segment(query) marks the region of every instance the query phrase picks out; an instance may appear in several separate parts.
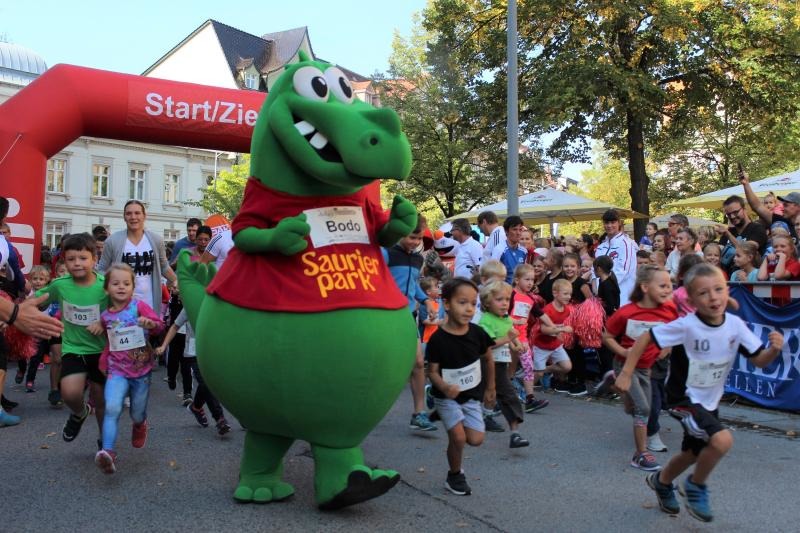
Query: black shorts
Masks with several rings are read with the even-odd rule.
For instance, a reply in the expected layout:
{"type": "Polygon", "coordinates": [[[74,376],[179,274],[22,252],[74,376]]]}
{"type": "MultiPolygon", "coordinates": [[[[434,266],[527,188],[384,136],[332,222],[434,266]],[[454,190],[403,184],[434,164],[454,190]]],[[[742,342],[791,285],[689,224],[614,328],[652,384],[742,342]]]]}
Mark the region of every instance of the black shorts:
{"type": "Polygon", "coordinates": [[[0,371],[5,371],[7,368],[7,361],[8,353],[9,349],[4,336],[0,331],[0,371]]]}
{"type": "Polygon", "coordinates": [[[712,436],[716,433],[725,429],[719,419],[719,411],[717,410],[710,412],[701,405],[687,402],[677,405],[669,410],[670,415],[681,421],[684,431],[684,436],[681,447],[682,451],[691,451],[695,456],[699,454],[702,449],[707,446],[712,436]]]}
{"type": "Polygon", "coordinates": [[[106,381],[106,376],[99,368],[100,353],[97,354],[86,354],[82,355],[74,354],[63,354],[61,366],[61,378],[74,374],[86,374],[89,381],[99,384],[104,385],[106,381]]]}

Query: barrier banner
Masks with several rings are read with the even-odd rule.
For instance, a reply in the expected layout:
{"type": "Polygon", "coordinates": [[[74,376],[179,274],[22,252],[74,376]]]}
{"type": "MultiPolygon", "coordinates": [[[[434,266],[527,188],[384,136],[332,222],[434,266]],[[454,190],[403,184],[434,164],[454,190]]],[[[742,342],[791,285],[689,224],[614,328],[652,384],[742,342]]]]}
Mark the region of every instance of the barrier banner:
{"type": "Polygon", "coordinates": [[[725,390],[730,393],[734,393],[762,406],[786,410],[800,410],[800,300],[796,300],[786,306],[777,307],[764,302],[750,292],[745,286],[738,284],[730,284],[730,295],[739,302],[740,308],[736,314],[743,319],[754,333],[766,343],[769,332],[776,330],[784,335],[784,344],[782,352],[770,365],[764,368],[758,368],[741,355],[735,360],[727,380],[725,390]]]}

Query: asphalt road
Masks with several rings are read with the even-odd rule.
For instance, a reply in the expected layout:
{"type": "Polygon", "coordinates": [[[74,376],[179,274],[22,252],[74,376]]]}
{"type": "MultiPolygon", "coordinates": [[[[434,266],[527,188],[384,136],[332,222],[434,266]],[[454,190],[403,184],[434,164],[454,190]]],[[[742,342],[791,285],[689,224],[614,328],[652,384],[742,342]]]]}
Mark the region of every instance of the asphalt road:
{"type": "MultiPolygon", "coordinates": [[[[204,531],[536,531],[797,531],[800,440],[758,431],[737,428],[733,451],[724,459],[710,481],[712,507],[717,518],[711,525],[698,522],[684,511],[676,518],[659,512],[654,496],[644,483],[644,473],[627,466],[632,454],[631,422],[618,406],[548,394],[552,406],[527,417],[520,431],[533,442],[530,448],[509,450],[508,433],[488,435],[483,447],[467,449],[464,467],[474,494],[462,498],[444,491],[446,434],[443,429],[422,435],[409,430],[410,393],[405,391],[389,414],[364,443],[368,464],[400,471],[403,480],[381,498],[336,512],[319,512],[313,502],[312,462],[306,443],[297,443],[286,456],[285,478],[296,487],[296,496],[284,502],[264,505],[240,505],[232,500],[244,433],[235,422],[232,434],[220,439],[212,428],[200,428],[162,381],[163,371],[155,373],[149,411],[151,431],[147,447],[138,451],[130,447],[130,420],[121,421],[118,474],[104,475],[93,465],[97,427],[88,421],[76,441],[66,444],[59,436],[68,411],[49,408],[46,389],[29,395],[8,376],[5,395],[22,403],[14,412],[24,417],[21,426],[0,428],[0,484],[4,497],[0,531],[204,531]]],[[[663,416],[663,439],[672,451],[679,447],[682,433],[676,422],[663,416]]],[[[670,454],[656,454],[665,461],[670,454]]],[[[323,397],[318,408],[326,409],[323,397]]]]}

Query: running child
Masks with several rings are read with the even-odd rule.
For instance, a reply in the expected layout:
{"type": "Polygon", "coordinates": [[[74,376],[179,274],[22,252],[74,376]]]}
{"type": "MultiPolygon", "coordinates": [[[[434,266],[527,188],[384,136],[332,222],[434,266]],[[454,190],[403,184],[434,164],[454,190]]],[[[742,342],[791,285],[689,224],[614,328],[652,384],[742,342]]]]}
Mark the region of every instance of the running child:
{"type": "Polygon", "coordinates": [[[148,433],[146,409],[148,403],[152,369],[155,361],[153,349],[149,344],[149,337],[159,333],[163,328],[163,323],[148,304],[133,298],[135,283],[134,271],[128,264],[116,263],[111,265],[105,276],[104,289],[109,298],[109,307],[100,315],[100,322],[89,327],[95,335],[107,335],[108,343],[100,359],[100,369],[107,374],[104,394],[106,410],[102,430],[102,448],[95,456],[95,463],[106,474],[115,473],[117,454],[115,450],[119,419],[123,409],[124,400],[130,392],[130,415],[133,422],[131,443],[134,448],[144,448],[148,433]]]}
{"type": "Polygon", "coordinates": [[[491,403],[495,401],[495,367],[491,350],[493,341],[482,328],[472,323],[478,291],[476,284],[462,278],[454,278],[445,283],[442,289],[443,304],[447,312],[445,321],[429,340],[426,351],[435,406],[448,433],[447,454],[449,469],[444,487],[455,495],[471,495],[462,466],[464,445],[480,446],[484,439],[485,431],[482,413],[482,402],[491,403]],[[482,376],[482,366],[486,372],[482,376]]]}
{"type": "Polygon", "coordinates": [[[163,338],[162,343],[155,351],[158,356],[162,355],[181,327],[186,329],[186,343],[183,356],[188,362],[197,385],[193,400],[186,405],[186,409],[193,415],[197,423],[202,427],[208,427],[209,423],[204,410],[204,405],[208,405],[211,414],[216,423],[217,433],[222,436],[230,432],[231,428],[224,416],[224,412],[220,403],[205,383],[197,363],[195,336],[187,315],[185,307],[178,315],[163,338]]]}
{"type": "MultiPolygon", "coordinates": [[[[104,291],[104,277],[94,271],[96,246],[93,237],[87,233],[69,235],[63,242],[61,252],[69,275],[55,279],[47,286],[36,292],[36,296],[49,295],[45,305],[55,302],[59,304],[64,331],[62,337],[63,349],[60,387],[62,399],[71,411],[62,431],[62,437],[67,443],[75,440],[91,410],[84,400],[84,393],[87,384],[101,436],[104,416],[104,389],[106,377],[99,367],[100,356],[106,345],[105,339],[92,334],[87,328],[100,320],[100,314],[107,308],[108,298],[104,291]]],[[[102,447],[102,442],[98,439],[98,447],[102,447]]]]}
{"type": "Polygon", "coordinates": [[[519,426],[523,421],[523,410],[514,388],[509,379],[509,365],[512,361],[512,352],[519,354],[523,348],[518,339],[519,334],[513,326],[512,320],[508,315],[512,288],[507,282],[494,280],[488,283],[480,288],[481,307],[484,311],[479,324],[493,340],[492,354],[495,367],[494,373],[497,402],[509,426],[511,433],[509,447],[516,448],[529,446],[529,441],[521,436],[517,430],[519,426]]]}
{"type": "Polygon", "coordinates": [[[522,381],[525,392],[525,403],[524,408],[525,412],[530,413],[548,406],[550,401],[546,399],[537,399],[534,394],[534,387],[535,377],[531,350],[527,327],[528,321],[531,316],[552,325],[548,317],[544,316],[542,309],[532,298],[535,285],[535,268],[529,264],[522,264],[517,267],[514,272],[512,295],[510,305],[510,315],[514,327],[519,335],[518,339],[522,346],[522,352],[519,357],[523,372],[523,377],[522,381]]]}
{"type": "Polygon", "coordinates": [[[572,368],[571,362],[563,346],[561,333],[572,333],[572,327],[564,325],[571,313],[572,283],[562,278],[555,280],[552,285],[553,301],[543,308],[543,312],[551,321],[552,325],[541,324],[539,334],[534,337],[533,344],[533,360],[536,377],[541,377],[547,374],[556,374],[564,377],[572,368]]]}
{"type": "MultiPolygon", "coordinates": [[[[655,325],[670,322],[678,318],[677,310],[670,299],[672,295],[672,285],[668,271],[652,265],[644,265],[637,270],[636,283],[628,304],[621,307],[607,322],[603,337],[604,344],[615,354],[614,371],[618,374],[626,363],[630,348],[638,338],[655,325]]],[[[637,359],[637,363],[632,370],[634,380],[623,395],[625,412],[633,416],[633,431],[635,452],[629,466],[650,472],[660,468],[656,459],[647,449],[648,437],[647,428],[652,398],[651,384],[650,380],[651,368],[657,359],[666,357],[669,352],[661,349],[654,344],[650,344],[642,357],[637,359]]],[[[609,373],[603,380],[613,380],[613,374],[609,373]]]]}
{"type": "Polygon", "coordinates": [[[678,488],[689,514],[702,521],[710,522],[713,518],[709,500],[707,481],[712,471],[733,445],[733,434],[720,423],[718,409],[727,376],[734,361],[741,355],[757,367],[767,367],[781,352],[784,338],[778,331],[769,332],[767,346],[752,332],[740,318],[725,311],[729,298],[728,286],[722,273],[717,267],[704,263],[692,268],[685,276],[684,282],[696,311],[669,323],[656,326],[642,334],[632,348],[616,382],[618,389],[628,390],[638,361],[653,342],[658,348],[683,347],[681,360],[676,359],[675,354],[682,351],[674,350],[667,387],[670,400],[675,402],[671,413],[682,421],[684,432],[681,452],[670,460],[663,470],[650,474],[646,479],[648,486],[655,491],[661,509],[668,514],[679,514],[680,507],[675,496],[674,480],[694,464],[694,470],[678,488]]]}

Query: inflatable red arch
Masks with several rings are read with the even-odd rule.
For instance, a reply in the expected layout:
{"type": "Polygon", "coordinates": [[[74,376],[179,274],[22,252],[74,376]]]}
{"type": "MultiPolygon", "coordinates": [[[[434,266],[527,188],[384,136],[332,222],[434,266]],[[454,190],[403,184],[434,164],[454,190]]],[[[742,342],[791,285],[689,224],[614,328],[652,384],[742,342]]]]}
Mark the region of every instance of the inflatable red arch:
{"type": "Polygon", "coordinates": [[[117,73],[68,65],[56,65],[0,106],[0,194],[11,201],[12,240],[25,257],[27,266],[37,263],[41,244],[44,209],[46,164],[49,159],[80,136],[88,136],[245,153],[249,152],[253,127],[266,95],[260,92],[220,88],[117,73]]]}

